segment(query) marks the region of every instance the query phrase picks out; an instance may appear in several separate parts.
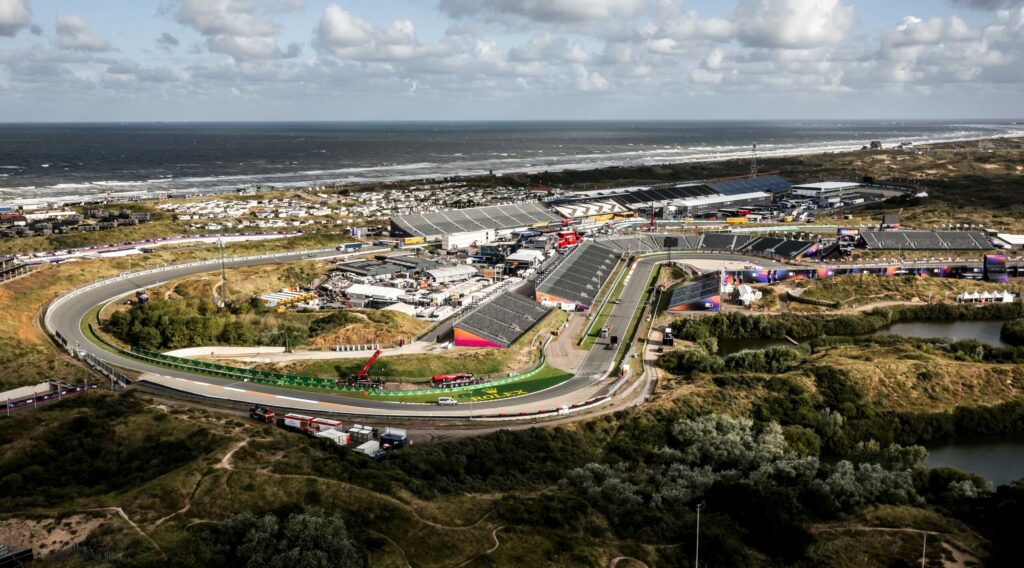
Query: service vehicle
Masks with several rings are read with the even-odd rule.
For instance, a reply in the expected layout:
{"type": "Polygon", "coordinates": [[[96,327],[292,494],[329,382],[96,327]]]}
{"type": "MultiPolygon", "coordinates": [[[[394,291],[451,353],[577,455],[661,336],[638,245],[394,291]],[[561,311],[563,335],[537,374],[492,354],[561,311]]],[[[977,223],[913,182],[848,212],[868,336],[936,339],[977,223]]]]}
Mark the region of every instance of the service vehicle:
{"type": "Polygon", "coordinates": [[[453,406],[458,404],[458,401],[453,397],[439,397],[437,400],[437,404],[440,406],[453,406]]]}

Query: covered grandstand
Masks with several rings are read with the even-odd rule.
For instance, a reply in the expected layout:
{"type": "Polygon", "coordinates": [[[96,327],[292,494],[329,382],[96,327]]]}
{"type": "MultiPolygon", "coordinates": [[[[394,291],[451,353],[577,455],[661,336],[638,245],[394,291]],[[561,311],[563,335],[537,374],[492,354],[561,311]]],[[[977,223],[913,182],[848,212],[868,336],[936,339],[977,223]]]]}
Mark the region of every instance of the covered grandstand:
{"type": "Polygon", "coordinates": [[[530,201],[519,203],[482,207],[446,210],[434,212],[403,215],[391,218],[391,232],[392,236],[417,237],[424,237],[429,240],[440,239],[442,235],[447,235],[479,231],[488,229],[500,231],[517,229],[543,225],[544,226],[561,221],[561,217],[538,201],[530,201]]]}
{"type": "Polygon", "coordinates": [[[668,306],[668,311],[719,311],[721,306],[722,272],[710,272],[702,275],[690,282],[684,284],[672,291],[668,306]]]}
{"type": "Polygon", "coordinates": [[[861,241],[866,248],[873,250],[989,250],[994,248],[983,233],[971,231],[866,231],[861,233],[861,241]]]}
{"type": "Polygon", "coordinates": [[[512,291],[508,291],[498,296],[493,300],[480,306],[454,325],[455,346],[507,348],[544,318],[552,310],[537,304],[529,298],[512,291]]]}
{"type": "Polygon", "coordinates": [[[587,242],[578,246],[576,250],[541,281],[536,284],[536,301],[548,301],[589,309],[593,304],[600,290],[611,274],[622,255],[622,251],[594,242],[587,242]]]}

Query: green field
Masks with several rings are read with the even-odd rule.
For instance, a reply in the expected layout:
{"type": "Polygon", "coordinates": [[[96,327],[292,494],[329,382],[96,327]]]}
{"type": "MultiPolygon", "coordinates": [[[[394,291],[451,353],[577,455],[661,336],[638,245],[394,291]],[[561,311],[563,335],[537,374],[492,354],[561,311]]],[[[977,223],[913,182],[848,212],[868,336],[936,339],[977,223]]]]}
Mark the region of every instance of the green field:
{"type": "MultiPolygon", "coordinates": [[[[450,396],[456,399],[460,404],[464,404],[516,397],[550,388],[572,377],[571,373],[546,365],[538,373],[522,380],[496,386],[475,388],[471,390],[437,394],[426,394],[403,396],[398,394],[371,397],[375,400],[416,403],[433,403],[441,396],[450,396]]],[[[345,396],[359,398],[367,398],[354,393],[339,393],[345,396]]]]}

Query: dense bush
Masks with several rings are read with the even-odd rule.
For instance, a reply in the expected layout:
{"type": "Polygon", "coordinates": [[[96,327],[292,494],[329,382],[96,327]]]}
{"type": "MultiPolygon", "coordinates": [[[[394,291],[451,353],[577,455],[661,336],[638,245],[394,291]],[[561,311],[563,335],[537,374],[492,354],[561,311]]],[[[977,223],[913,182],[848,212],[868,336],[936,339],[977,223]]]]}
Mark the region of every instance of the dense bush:
{"type": "MultiPolygon", "coordinates": [[[[128,310],[114,312],[104,325],[104,329],[127,344],[149,350],[157,350],[212,345],[301,345],[311,337],[327,333],[349,325],[367,321],[362,316],[346,311],[333,312],[313,319],[279,316],[269,313],[257,298],[255,302],[233,303],[220,308],[210,300],[204,298],[159,300],[134,305],[128,310]]],[[[386,324],[394,321],[395,314],[370,312],[368,319],[373,322],[386,324]]]]}
{"type": "Polygon", "coordinates": [[[1001,330],[1001,339],[1008,344],[1016,346],[1024,346],[1024,318],[1020,318],[1003,323],[1001,330]]]}
{"type": "Polygon", "coordinates": [[[18,506],[42,506],[57,505],[74,498],[102,494],[140,485],[195,460],[215,447],[216,439],[209,431],[185,424],[172,424],[166,419],[157,423],[147,423],[137,416],[143,412],[144,404],[129,396],[90,395],[62,403],[67,408],[83,408],[65,421],[49,421],[46,426],[31,434],[23,432],[3,434],[3,430],[16,428],[19,424],[13,420],[0,423],[0,439],[6,442],[0,464],[0,502],[11,506],[2,508],[13,511],[18,506]],[[144,433],[128,431],[130,425],[137,430],[142,425],[148,428],[144,433]]]}
{"type": "Polygon", "coordinates": [[[825,336],[851,336],[871,334],[900,321],[1000,320],[1024,317],[1024,303],[1008,304],[989,304],[981,306],[938,304],[877,309],[858,315],[809,315],[787,314],[768,316],[752,316],[739,312],[720,313],[709,317],[687,319],[678,326],[678,337],[695,341],[709,336],[722,339],[783,338],[787,336],[799,339],[814,338],[825,336]]]}

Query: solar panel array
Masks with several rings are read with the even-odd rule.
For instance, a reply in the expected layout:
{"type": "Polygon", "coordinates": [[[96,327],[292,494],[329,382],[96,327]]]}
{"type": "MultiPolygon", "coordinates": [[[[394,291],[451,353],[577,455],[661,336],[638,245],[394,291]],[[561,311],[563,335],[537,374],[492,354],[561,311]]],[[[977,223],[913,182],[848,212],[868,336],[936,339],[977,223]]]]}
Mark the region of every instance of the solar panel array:
{"type": "Polygon", "coordinates": [[[749,178],[745,178],[708,183],[707,186],[715,192],[727,195],[733,195],[756,192],[761,192],[776,193],[790,190],[792,184],[787,180],[779,176],[771,175],[749,178]]]}
{"type": "Polygon", "coordinates": [[[561,218],[538,201],[530,201],[513,204],[439,211],[429,213],[404,215],[391,218],[392,226],[410,235],[429,237],[488,229],[499,230],[526,227],[539,223],[559,222],[561,218]]]}
{"type": "Polygon", "coordinates": [[[478,336],[503,346],[508,347],[546,316],[552,309],[542,307],[531,299],[511,291],[508,291],[476,309],[456,324],[456,328],[463,329],[478,336]]]}
{"type": "Polygon", "coordinates": [[[681,185],[677,186],[655,187],[608,196],[610,199],[623,206],[634,208],[640,208],[653,202],[659,202],[712,195],[717,193],[702,185],[681,185]]]}
{"type": "Polygon", "coordinates": [[[721,291],[721,273],[717,272],[712,272],[696,278],[693,282],[687,283],[674,290],[670,296],[669,307],[674,307],[699,301],[713,296],[720,295],[721,291]]]}
{"type": "Polygon", "coordinates": [[[862,238],[868,248],[878,250],[896,250],[901,249],[924,250],[991,250],[993,247],[983,233],[968,231],[867,231],[862,233],[862,238]]]}
{"type": "Polygon", "coordinates": [[[604,245],[593,242],[585,242],[545,278],[536,285],[537,293],[546,294],[585,306],[591,306],[603,285],[617,264],[622,252],[604,245]]]}

